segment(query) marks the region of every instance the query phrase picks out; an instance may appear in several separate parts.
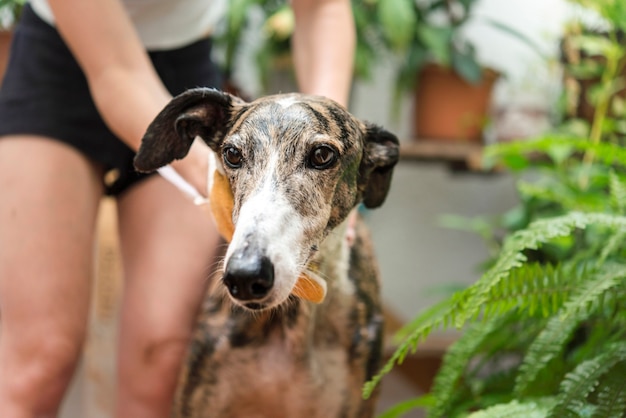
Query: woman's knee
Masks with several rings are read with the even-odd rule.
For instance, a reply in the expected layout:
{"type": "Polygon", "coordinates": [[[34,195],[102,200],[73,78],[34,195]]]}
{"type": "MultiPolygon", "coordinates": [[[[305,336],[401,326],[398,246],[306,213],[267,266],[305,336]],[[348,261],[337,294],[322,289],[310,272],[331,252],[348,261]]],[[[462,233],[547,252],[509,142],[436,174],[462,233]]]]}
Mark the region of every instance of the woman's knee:
{"type": "Polygon", "coordinates": [[[38,340],[27,341],[23,339],[16,341],[8,334],[3,332],[0,348],[0,365],[5,372],[0,378],[2,389],[9,398],[15,401],[34,408],[44,413],[53,412],[58,408],[64,393],[71,380],[82,352],[84,338],[56,335],[51,331],[41,335],[38,340]]]}
{"type": "Polygon", "coordinates": [[[187,350],[189,341],[189,337],[177,335],[168,337],[161,336],[148,339],[134,347],[135,354],[130,352],[120,353],[122,357],[120,364],[121,369],[119,375],[120,383],[132,397],[145,400],[170,398],[173,394],[187,350]]]}

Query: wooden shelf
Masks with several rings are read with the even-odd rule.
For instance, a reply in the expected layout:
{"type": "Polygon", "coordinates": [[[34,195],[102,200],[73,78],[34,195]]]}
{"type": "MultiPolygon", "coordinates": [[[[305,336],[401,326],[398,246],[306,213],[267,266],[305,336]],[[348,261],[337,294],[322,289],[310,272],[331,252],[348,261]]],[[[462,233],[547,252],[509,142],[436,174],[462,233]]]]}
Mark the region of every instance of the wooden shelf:
{"type": "Polygon", "coordinates": [[[400,156],[401,160],[413,161],[440,162],[448,163],[452,169],[462,171],[484,171],[481,162],[484,145],[466,142],[451,142],[437,141],[425,139],[412,139],[400,142],[400,156]]]}

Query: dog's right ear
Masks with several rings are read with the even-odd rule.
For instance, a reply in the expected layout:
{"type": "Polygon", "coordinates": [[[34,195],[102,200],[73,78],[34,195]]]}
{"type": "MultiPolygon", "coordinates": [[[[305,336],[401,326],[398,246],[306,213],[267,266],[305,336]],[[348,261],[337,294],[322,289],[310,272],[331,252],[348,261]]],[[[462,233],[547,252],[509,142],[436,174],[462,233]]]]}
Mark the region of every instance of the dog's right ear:
{"type": "Polygon", "coordinates": [[[360,176],[361,180],[364,184],[363,197],[363,202],[366,208],[375,208],[382,205],[388,193],[390,186],[394,167],[399,159],[399,142],[396,136],[390,132],[374,124],[366,123],[365,138],[365,148],[364,157],[360,169],[360,176]]]}
{"type": "Polygon", "coordinates": [[[149,126],[143,138],[139,149],[134,159],[134,165],[137,170],[143,172],[153,171],[175,160],[186,156],[195,138],[199,135],[209,147],[216,151],[227,130],[235,105],[244,104],[242,100],[230,94],[213,89],[205,88],[196,88],[187,91],[175,97],[157,116],[149,126]]]}

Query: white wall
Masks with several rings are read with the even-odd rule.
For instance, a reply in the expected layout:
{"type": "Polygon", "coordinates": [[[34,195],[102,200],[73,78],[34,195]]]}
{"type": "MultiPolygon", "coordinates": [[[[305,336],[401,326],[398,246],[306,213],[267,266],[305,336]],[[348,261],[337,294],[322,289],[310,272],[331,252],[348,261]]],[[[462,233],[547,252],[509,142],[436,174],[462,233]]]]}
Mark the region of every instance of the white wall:
{"type": "Polygon", "coordinates": [[[481,0],[477,8],[476,15],[465,32],[466,36],[476,44],[480,61],[503,72],[508,79],[503,83],[508,89],[501,89],[497,98],[501,101],[516,100],[511,94],[537,95],[547,101],[554,98],[555,84],[559,76],[558,68],[554,65],[558,55],[558,44],[562,29],[568,14],[568,4],[563,0],[481,0]],[[497,21],[523,34],[538,46],[541,53],[551,57],[547,63],[538,53],[516,38],[487,23],[486,19],[497,21]]]}

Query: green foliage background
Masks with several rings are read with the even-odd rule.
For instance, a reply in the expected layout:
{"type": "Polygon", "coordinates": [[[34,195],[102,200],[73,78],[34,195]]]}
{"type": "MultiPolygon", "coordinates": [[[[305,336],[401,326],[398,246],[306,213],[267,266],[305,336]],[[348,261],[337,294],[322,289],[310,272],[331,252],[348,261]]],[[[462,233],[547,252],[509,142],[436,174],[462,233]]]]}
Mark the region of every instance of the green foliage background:
{"type": "Polygon", "coordinates": [[[578,0],[572,2],[603,17],[608,27],[600,31],[574,24],[565,31],[566,73],[578,86],[566,101],[569,105],[556,129],[540,138],[492,146],[486,151],[486,166],[506,168],[516,176],[520,205],[496,219],[473,219],[465,227],[474,228],[489,241],[494,255],[482,277],[478,281],[422,313],[400,333],[398,349],[376,378],[366,385],[364,392],[368,396],[382,376],[413,351],[422,340],[435,330],[450,328],[463,329],[462,335],[446,354],[430,394],[395,406],[382,417],[396,417],[415,407],[426,408],[429,417],[556,417],[626,417],[626,152],[624,148],[626,112],[624,74],[626,50],[621,41],[626,24],[626,3],[618,0],[578,0]],[[571,100],[584,100],[592,106],[593,115],[585,119],[574,111],[571,100]]]}

